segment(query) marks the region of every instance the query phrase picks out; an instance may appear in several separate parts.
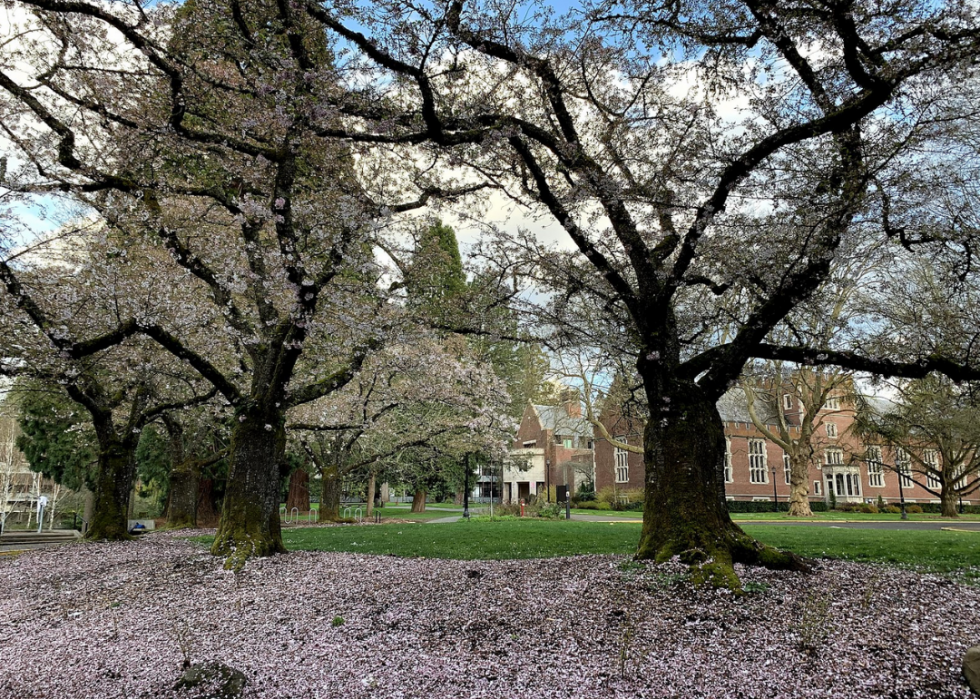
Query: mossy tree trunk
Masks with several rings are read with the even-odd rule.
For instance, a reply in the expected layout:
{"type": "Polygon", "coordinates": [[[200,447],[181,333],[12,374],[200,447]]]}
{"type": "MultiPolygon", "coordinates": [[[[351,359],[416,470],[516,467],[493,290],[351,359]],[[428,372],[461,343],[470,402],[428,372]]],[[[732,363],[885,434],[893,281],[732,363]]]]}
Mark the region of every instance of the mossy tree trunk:
{"type": "Polygon", "coordinates": [[[95,427],[99,443],[99,452],[97,472],[94,493],[94,507],[86,538],[93,540],[122,540],[130,538],[128,527],[128,516],[131,492],[133,488],[136,468],[135,452],[137,444],[137,439],[119,439],[111,423],[95,427]]]}
{"type": "Polygon", "coordinates": [[[201,471],[196,460],[191,459],[183,461],[175,466],[170,475],[170,501],[167,513],[167,527],[172,528],[192,528],[197,526],[197,509],[199,497],[201,471]]]}
{"type": "Polygon", "coordinates": [[[282,410],[245,409],[240,411],[232,432],[230,467],[219,527],[211,550],[213,554],[226,556],[225,568],[238,570],[251,558],[285,552],[281,531],[279,508],[282,480],[281,469],[285,459],[285,432],[282,410]]]}
{"type": "Polygon", "coordinates": [[[650,405],[650,416],[645,431],[645,462],[646,474],[644,520],[636,558],[665,561],[675,556],[692,567],[695,581],[740,590],[740,584],[732,565],[737,562],[787,569],[806,569],[800,557],[763,546],[744,533],[730,518],[725,500],[724,479],[725,438],[723,424],[712,397],[704,394],[694,382],[678,381],[671,373],[652,366],[657,360],[649,358],[638,363],[650,405]]]}
{"type": "Polygon", "coordinates": [[[321,482],[320,521],[335,522],[339,521],[341,517],[342,486],[340,472],[335,462],[327,462],[321,470],[321,482]]]}

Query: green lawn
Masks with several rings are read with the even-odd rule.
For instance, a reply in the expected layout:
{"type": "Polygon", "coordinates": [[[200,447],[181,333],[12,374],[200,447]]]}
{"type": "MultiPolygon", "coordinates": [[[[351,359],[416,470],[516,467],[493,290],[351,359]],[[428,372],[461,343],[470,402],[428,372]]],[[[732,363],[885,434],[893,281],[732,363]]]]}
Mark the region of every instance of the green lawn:
{"type": "Polygon", "coordinates": [[[540,520],[472,522],[433,525],[419,524],[394,524],[377,527],[298,528],[285,530],[283,535],[288,549],[338,551],[417,557],[447,558],[464,560],[481,559],[499,560],[563,556],[581,554],[627,554],[635,551],[640,526],[630,523],[621,524],[540,520]]]}
{"type": "MultiPolygon", "coordinates": [[[[427,521],[447,517],[462,515],[462,507],[456,507],[444,505],[429,505],[427,510],[422,513],[412,513],[410,503],[387,503],[383,508],[375,508],[375,512],[381,514],[382,520],[395,519],[401,519],[413,521],[427,521]]],[[[307,524],[307,516],[305,512],[299,515],[299,525],[307,524]]],[[[360,508],[362,517],[366,519],[366,506],[361,503],[360,508]]],[[[350,513],[353,517],[359,506],[350,506],[350,513]]],[[[318,511],[319,505],[314,503],[311,508],[318,511]]],[[[347,507],[342,507],[341,515],[345,514],[347,507]]]]}
{"type": "Polygon", "coordinates": [[[887,563],[920,568],[929,572],[952,574],[963,580],[980,584],[980,532],[884,530],[819,528],[792,526],[781,527],[769,525],[761,526],[744,525],[743,529],[749,534],[768,544],[814,558],[827,557],[863,562],[887,563]]]}
{"type": "MultiPolygon", "coordinates": [[[[485,520],[432,525],[421,523],[388,524],[383,526],[350,526],[284,529],[283,535],[288,549],[327,551],[466,560],[479,559],[497,560],[565,556],[581,554],[631,554],[636,550],[641,525],[630,522],[594,522],[530,519],[489,522],[485,520]]],[[[765,543],[813,558],[822,557],[914,567],[923,571],[950,575],[959,581],[980,585],[980,532],[841,529],[818,527],[756,525],[746,524],[744,530],[765,543]]],[[[214,538],[200,537],[201,543],[210,543],[214,538]]]]}
{"type": "MultiPolygon", "coordinates": [[[[389,525],[381,527],[291,528],[283,533],[290,549],[355,552],[416,557],[463,559],[498,559],[549,557],[582,554],[629,554],[635,551],[640,529],[639,524],[540,520],[512,520],[495,522],[478,521],[430,526],[422,524],[389,525]]],[[[876,562],[919,567],[929,572],[956,573],[960,576],[980,582],[980,533],[940,531],[903,531],[764,526],[745,525],[745,531],[763,542],[813,558],[826,557],[865,562],[876,562]]]]}
{"type": "MultiPolygon", "coordinates": [[[[812,518],[806,518],[806,521],[901,521],[901,515],[885,513],[873,514],[833,511],[827,512],[815,513],[812,518]]],[[[760,513],[731,513],[732,519],[738,521],[764,520],[769,521],[776,520],[790,522],[802,521],[800,518],[793,518],[782,512],[764,512],[760,513]]],[[[587,515],[608,516],[612,517],[642,519],[642,512],[578,509],[574,507],[571,511],[573,515],[587,515]]],[[[908,514],[909,521],[943,521],[953,523],[957,520],[943,520],[939,514],[908,514]]],[[[980,521],[980,515],[963,515],[959,518],[964,521],[980,521]]]]}

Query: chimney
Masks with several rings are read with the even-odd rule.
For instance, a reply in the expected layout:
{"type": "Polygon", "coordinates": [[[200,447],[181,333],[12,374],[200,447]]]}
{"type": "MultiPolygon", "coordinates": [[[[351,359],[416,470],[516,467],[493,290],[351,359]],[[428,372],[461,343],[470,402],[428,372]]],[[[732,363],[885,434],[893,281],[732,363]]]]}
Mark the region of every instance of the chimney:
{"type": "Polygon", "coordinates": [[[578,418],[582,416],[582,410],[580,402],[578,398],[578,391],[573,388],[563,388],[560,395],[561,404],[568,416],[578,418]]]}

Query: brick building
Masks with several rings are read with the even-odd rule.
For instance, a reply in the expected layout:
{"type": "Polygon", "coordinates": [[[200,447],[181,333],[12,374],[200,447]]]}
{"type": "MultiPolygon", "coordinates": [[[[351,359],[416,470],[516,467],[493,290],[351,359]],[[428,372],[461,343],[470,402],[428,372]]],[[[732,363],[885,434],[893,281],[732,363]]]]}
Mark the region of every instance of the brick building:
{"type": "Polygon", "coordinates": [[[593,427],[582,415],[581,406],[576,395],[566,392],[559,407],[527,404],[509,458],[504,464],[501,495],[504,502],[515,502],[535,497],[552,500],[561,495],[567,486],[573,493],[578,483],[594,480],[594,448],[593,427]]]}
{"type": "MultiPolygon", "coordinates": [[[[908,453],[878,444],[864,444],[851,428],[855,421],[855,408],[845,397],[831,396],[821,410],[813,439],[815,451],[808,478],[810,502],[875,503],[880,499],[889,504],[898,503],[902,496],[907,503],[938,503],[939,499],[923,487],[930,477],[915,469],[908,453]]],[[[742,501],[789,501],[789,459],[782,449],[764,436],[753,424],[743,392],[736,389],[726,394],[718,404],[726,435],[725,478],[727,499],[742,501]]],[[[597,438],[595,442],[595,481],[597,491],[610,487],[623,490],[643,489],[645,474],[642,455],[615,447],[608,441],[597,438]]],[[[611,436],[628,444],[642,445],[642,424],[607,412],[602,419],[611,436]]],[[[798,398],[791,393],[785,393],[783,411],[793,433],[799,434],[798,424],[802,416],[798,398]]],[[[963,504],[980,504],[980,494],[974,494],[963,504]]]]}

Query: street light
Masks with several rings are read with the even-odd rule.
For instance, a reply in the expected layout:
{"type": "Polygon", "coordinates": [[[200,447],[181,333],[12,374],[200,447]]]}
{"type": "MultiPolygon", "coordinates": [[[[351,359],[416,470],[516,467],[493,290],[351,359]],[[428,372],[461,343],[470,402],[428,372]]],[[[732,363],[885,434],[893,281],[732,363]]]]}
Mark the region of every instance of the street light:
{"type": "Polygon", "coordinates": [[[901,520],[907,520],[908,516],[904,499],[903,484],[904,476],[902,471],[900,462],[896,461],[896,470],[898,474],[898,479],[901,513],[901,520]]]}
{"type": "Polygon", "coordinates": [[[470,458],[471,454],[467,453],[465,457],[464,476],[464,503],[463,518],[467,519],[470,517],[468,505],[468,499],[469,493],[468,486],[468,482],[470,467],[470,458]]]}
{"type": "Polygon", "coordinates": [[[775,466],[771,467],[774,501],[774,512],[778,512],[778,498],[776,486],[776,475],[777,471],[775,466]]]}
{"type": "Polygon", "coordinates": [[[546,479],[545,483],[546,487],[546,500],[550,505],[550,458],[545,460],[546,467],[546,471],[545,473],[546,479]]]}

